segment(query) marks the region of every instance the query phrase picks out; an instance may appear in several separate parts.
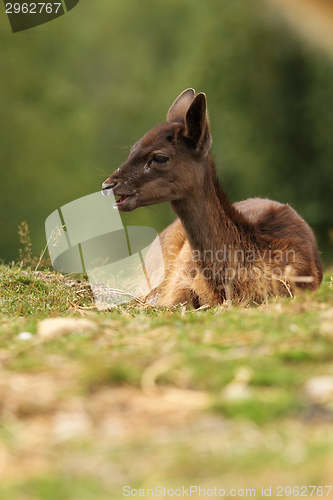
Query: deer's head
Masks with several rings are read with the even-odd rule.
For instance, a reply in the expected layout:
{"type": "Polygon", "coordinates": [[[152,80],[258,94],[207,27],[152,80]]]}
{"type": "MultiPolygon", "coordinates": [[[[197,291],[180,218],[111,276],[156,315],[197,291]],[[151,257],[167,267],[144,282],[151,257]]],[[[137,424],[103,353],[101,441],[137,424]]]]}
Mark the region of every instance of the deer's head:
{"type": "Polygon", "coordinates": [[[204,173],[203,160],[208,154],[211,144],[211,139],[206,108],[206,96],[202,92],[196,95],[194,89],[186,89],[173,103],[167,115],[167,122],[156,126],[145,135],[132,147],[128,159],[103,183],[102,190],[104,195],[112,194],[120,198],[113,206],[121,211],[128,212],[140,207],[170,201],[180,200],[196,188],[203,178],[204,173]]]}

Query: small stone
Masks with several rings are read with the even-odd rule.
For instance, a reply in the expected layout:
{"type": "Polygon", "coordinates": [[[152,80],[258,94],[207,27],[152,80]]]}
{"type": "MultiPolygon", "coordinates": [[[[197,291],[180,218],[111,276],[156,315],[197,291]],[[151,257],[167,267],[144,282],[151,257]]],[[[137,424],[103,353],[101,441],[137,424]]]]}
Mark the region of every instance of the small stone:
{"type": "Polygon", "coordinates": [[[70,439],[81,438],[85,438],[91,434],[92,428],[92,423],[90,419],[86,413],[81,411],[75,412],[59,412],[55,415],[53,425],[53,433],[56,441],[64,441],[70,439]]]}
{"type": "Polygon", "coordinates": [[[22,340],[27,341],[25,340],[30,340],[34,337],[33,336],[30,332],[23,331],[25,332],[21,332],[17,335],[17,339],[20,340],[22,340]]]}
{"type": "Polygon", "coordinates": [[[66,334],[75,333],[81,333],[89,331],[94,331],[98,330],[98,325],[94,322],[90,320],[86,319],[78,318],[49,318],[42,321],[38,324],[37,330],[38,336],[44,340],[55,338],[62,336],[66,334]]]}
{"type": "Polygon", "coordinates": [[[333,398],[333,376],[318,376],[310,379],[306,382],[305,386],[305,390],[306,394],[310,400],[314,403],[321,404],[325,403],[329,401],[333,398]]]}

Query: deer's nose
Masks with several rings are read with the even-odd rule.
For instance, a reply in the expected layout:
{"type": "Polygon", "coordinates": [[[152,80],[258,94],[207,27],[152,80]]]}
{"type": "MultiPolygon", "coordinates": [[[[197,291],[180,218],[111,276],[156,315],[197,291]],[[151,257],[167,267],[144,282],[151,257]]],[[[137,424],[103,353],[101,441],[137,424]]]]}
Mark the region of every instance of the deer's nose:
{"type": "Polygon", "coordinates": [[[105,195],[110,195],[112,194],[112,190],[117,184],[117,182],[114,182],[110,183],[104,182],[102,185],[102,194],[105,195]]]}
{"type": "Polygon", "coordinates": [[[116,186],[117,182],[113,182],[111,183],[104,182],[102,185],[102,189],[105,190],[112,189],[116,186]]]}

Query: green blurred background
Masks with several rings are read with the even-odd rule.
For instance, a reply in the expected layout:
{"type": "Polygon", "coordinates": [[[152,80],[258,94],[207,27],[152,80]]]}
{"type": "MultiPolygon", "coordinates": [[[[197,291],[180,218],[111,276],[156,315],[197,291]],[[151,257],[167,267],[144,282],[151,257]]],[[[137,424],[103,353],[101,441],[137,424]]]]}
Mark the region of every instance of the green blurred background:
{"type": "MultiPolygon", "coordinates": [[[[293,206],[315,230],[326,266],[333,262],[333,217],[331,208],[333,195],[333,58],[302,39],[272,10],[258,0],[140,0],[95,0],[89,3],[81,0],[77,7],[61,18],[33,29],[12,35],[4,7],[0,6],[0,203],[0,258],[8,262],[18,259],[19,240],[17,230],[19,223],[26,220],[30,227],[34,255],[39,254],[45,245],[44,222],[48,215],[61,206],[83,196],[100,190],[102,181],[126,159],[130,146],[148,130],[165,119],[168,108],[182,90],[192,87],[207,94],[213,140],[213,151],[222,185],[233,201],[255,196],[268,197],[293,206]]],[[[161,230],[175,217],[168,205],[146,208],[143,217],[139,210],[127,216],[129,223],[144,223],[161,230]]]]}

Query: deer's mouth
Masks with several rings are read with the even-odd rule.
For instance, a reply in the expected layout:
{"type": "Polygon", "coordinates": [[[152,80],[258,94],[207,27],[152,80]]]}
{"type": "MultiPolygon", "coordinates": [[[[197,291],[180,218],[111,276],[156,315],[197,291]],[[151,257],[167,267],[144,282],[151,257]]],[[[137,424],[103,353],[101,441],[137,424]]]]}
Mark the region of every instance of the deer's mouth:
{"type": "Polygon", "coordinates": [[[121,194],[113,191],[121,191],[123,187],[117,188],[118,181],[111,183],[107,182],[103,183],[102,188],[102,194],[106,196],[110,195],[114,196],[116,200],[113,204],[114,208],[120,211],[127,212],[134,210],[137,206],[137,198],[135,190],[130,194],[121,194]]]}
{"type": "Polygon", "coordinates": [[[133,195],[124,195],[116,196],[117,200],[116,201],[113,205],[114,208],[121,211],[130,211],[135,210],[136,206],[135,194],[131,194],[133,195]]]}

